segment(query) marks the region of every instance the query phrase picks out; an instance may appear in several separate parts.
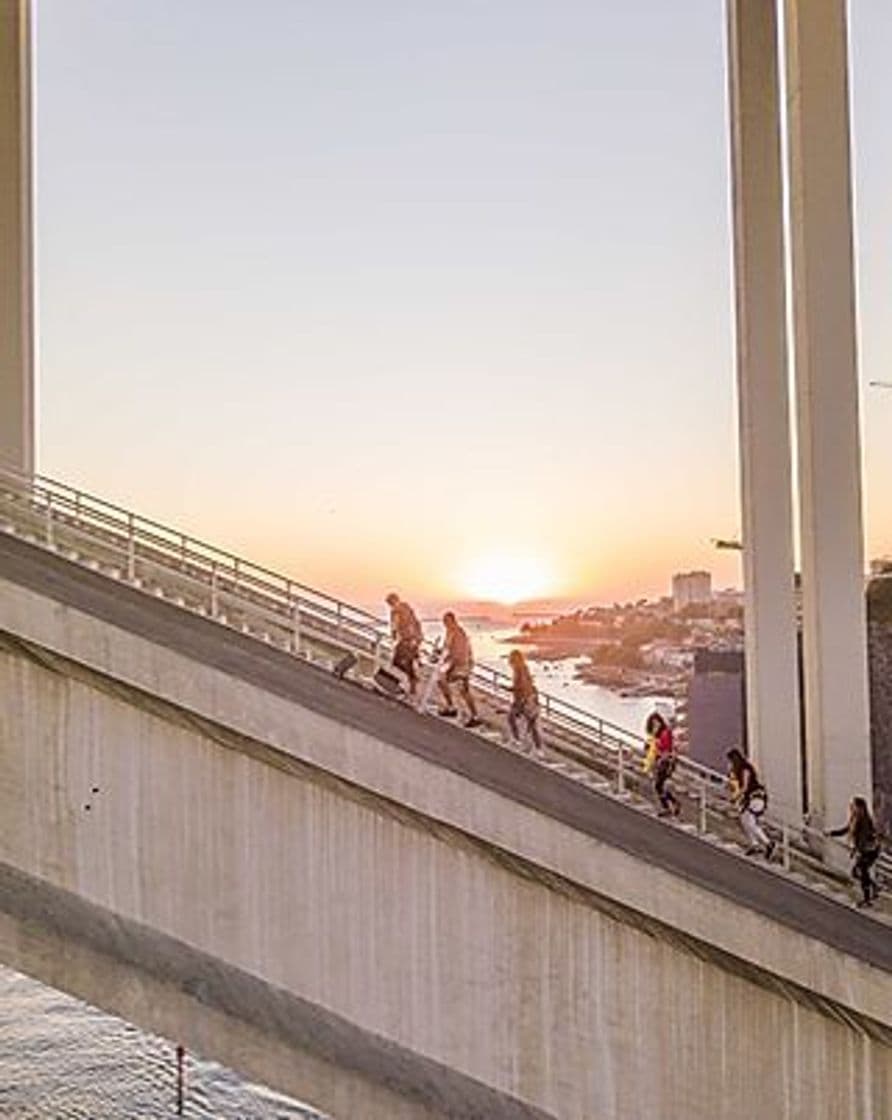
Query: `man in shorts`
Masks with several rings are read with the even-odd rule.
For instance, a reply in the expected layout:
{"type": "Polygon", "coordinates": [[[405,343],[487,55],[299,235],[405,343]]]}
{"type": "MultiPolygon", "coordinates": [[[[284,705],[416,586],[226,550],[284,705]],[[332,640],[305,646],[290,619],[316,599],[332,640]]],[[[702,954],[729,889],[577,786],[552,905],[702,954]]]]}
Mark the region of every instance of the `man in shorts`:
{"type": "Polygon", "coordinates": [[[465,727],[472,728],[481,724],[470,688],[470,677],[473,666],[473,657],[468,635],[458,622],[452,611],[447,611],[443,616],[445,631],[445,657],[438,685],[444,700],[444,706],[439,709],[439,715],[449,718],[457,717],[458,712],[454,704],[450,686],[454,684],[458,688],[459,694],[467,711],[467,717],[464,722],[465,727]]]}
{"type": "Polygon", "coordinates": [[[407,679],[409,695],[414,697],[417,689],[417,665],[423,636],[420,623],[412,607],[406,602],[401,600],[395,592],[390,592],[385,599],[390,609],[391,634],[395,642],[392,663],[394,668],[404,673],[407,679]]]}

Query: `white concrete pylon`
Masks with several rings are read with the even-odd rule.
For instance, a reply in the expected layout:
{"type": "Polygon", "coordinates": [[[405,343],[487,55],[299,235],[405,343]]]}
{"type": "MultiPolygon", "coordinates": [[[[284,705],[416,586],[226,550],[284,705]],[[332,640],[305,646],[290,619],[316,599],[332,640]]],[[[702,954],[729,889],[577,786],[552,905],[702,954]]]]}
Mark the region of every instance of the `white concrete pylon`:
{"type": "Polygon", "coordinates": [[[30,0],[4,0],[0,5],[0,462],[30,474],[34,468],[33,271],[30,34],[30,0]]]}
{"type": "Polygon", "coordinates": [[[857,363],[845,0],[786,0],[785,38],[792,264],[801,532],[805,706],[809,806],[818,823],[843,824],[849,798],[855,794],[871,797],[871,777],[857,363]]]}
{"type": "Polygon", "coordinates": [[[728,40],[740,471],[743,541],[748,740],[751,754],[769,790],[773,810],[790,822],[802,820],[799,701],[794,590],[791,448],[787,351],[777,12],[774,0],[728,0],[728,40]]]}

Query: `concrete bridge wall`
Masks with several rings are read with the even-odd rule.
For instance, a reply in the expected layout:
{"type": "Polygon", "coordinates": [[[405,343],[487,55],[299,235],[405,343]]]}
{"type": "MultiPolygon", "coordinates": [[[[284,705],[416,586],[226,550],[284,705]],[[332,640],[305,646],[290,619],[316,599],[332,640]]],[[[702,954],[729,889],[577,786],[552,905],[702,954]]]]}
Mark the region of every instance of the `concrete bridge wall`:
{"type": "MultiPolygon", "coordinates": [[[[311,699],[297,704],[281,686],[266,688],[17,584],[0,579],[0,960],[187,1044],[342,1118],[551,1117],[574,1120],[770,1117],[871,1118],[892,1114],[892,971],[858,943],[806,937],[796,925],[726,896],[604,838],[450,769],[449,747],[471,738],[456,730],[442,736],[445,765],[388,741],[381,726],[420,742],[431,723],[362,695],[354,700],[384,714],[373,734],[325,713],[350,687],[282,659],[311,699]]],[[[621,808],[583,790],[594,821],[621,808]]],[[[549,783],[566,784],[558,775],[532,774],[547,803],[549,783]]],[[[228,642],[220,630],[202,622],[213,642],[228,642]]],[[[522,771],[534,764],[505,757],[522,771]]]]}

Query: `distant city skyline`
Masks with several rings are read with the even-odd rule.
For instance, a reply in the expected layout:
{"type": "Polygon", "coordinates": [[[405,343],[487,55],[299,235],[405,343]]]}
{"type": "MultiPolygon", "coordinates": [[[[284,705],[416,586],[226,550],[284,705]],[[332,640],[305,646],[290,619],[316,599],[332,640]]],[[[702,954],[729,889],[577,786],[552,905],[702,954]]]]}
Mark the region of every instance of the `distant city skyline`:
{"type": "MultiPolygon", "coordinates": [[[[740,583],[740,558],[711,543],[739,533],[723,3],[595,3],[321,4],[258,0],[250,20],[234,1],[147,4],[142,0],[42,0],[35,6],[39,469],[344,596],[373,603],[392,586],[421,601],[506,597],[602,603],[667,593],[672,572],[707,568],[717,586],[740,583]]],[[[865,388],[892,369],[891,144],[885,110],[891,98],[892,5],[864,0],[851,8],[852,82],[868,558],[892,552],[892,393],[865,388]]]]}

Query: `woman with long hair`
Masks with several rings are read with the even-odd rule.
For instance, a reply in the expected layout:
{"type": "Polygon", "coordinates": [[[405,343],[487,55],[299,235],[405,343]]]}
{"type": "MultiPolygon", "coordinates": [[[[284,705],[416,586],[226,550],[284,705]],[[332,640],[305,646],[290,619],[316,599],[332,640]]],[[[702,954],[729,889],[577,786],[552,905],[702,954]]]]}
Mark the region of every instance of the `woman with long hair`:
{"type": "Polygon", "coordinates": [[[652,760],[654,790],[660,805],[659,816],[679,816],[681,807],[668,781],[675,769],[677,758],[672,731],[667,722],[660,713],[655,711],[647,719],[645,728],[648,741],[652,742],[653,762],[652,760]]]}
{"type": "Polygon", "coordinates": [[[863,797],[857,796],[850,801],[848,821],[843,827],[827,832],[829,836],[848,836],[854,860],[852,870],[852,877],[860,881],[862,892],[862,898],[858,903],[859,908],[869,906],[879,895],[879,888],[870,874],[870,869],[877,859],[880,851],[880,838],[866,801],[863,797]]]}
{"type": "Polygon", "coordinates": [[[525,659],[520,650],[512,650],[507,658],[512,669],[512,703],[508,713],[508,722],[512,738],[515,743],[520,744],[519,719],[523,718],[535,749],[541,752],[542,744],[538,723],[539,715],[538,693],[525,659]]]}
{"type": "Polygon", "coordinates": [[[764,812],[767,805],[767,793],[754,767],[738,748],[733,748],[726,753],[729,763],[729,773],[728,778],[732,796],[738,811],[741,825],[749,843],[746,854],[750,856],[762,851],[768,861],[772,858],[775,845],[759,823],[759,818],[764,812]]]}

